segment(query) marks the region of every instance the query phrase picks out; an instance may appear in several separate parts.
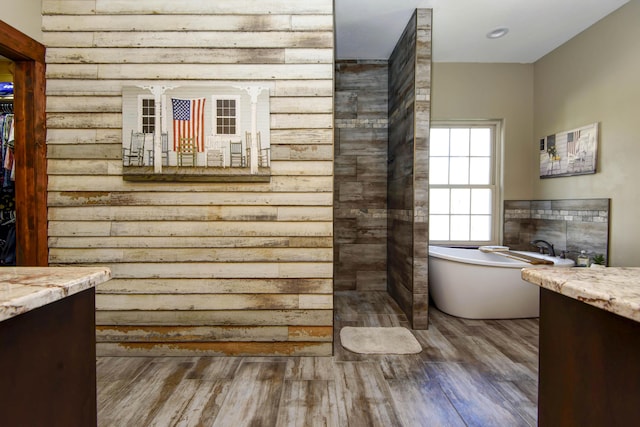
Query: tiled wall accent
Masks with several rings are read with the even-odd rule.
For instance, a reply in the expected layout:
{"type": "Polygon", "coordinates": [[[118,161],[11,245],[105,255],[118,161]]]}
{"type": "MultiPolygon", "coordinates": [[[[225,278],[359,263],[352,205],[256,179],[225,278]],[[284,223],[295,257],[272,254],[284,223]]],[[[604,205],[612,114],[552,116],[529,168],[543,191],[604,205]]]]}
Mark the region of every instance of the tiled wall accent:
{"type": "Polygon", "coordinates": [[[387,185],[388,105],[388,61],[336,61],[335,123],[334,232],[334,290],[387,290],[387,256],[386,251],[387,229],[387,185]]]}
{"type": "Polygon", "coordinates": [[[580,251],[585,250],[591,257],[596,254],[603,254],[607,259],[608,249],[610,199],[568,199],[558,200],[504,201],[504,233],[503,244],[513,249],[520,250],[534,250],[530,242],[536,239],[546,240],[554,245],[557,255],[566,250],[567,257],[575,260],[580,251]]]}
{"type": "Polygon", "coordinates": [[[428,324],[428,153],[430,118],[431,58],[431,9],[418,9],[408,23],[389,60],[389,156],[388,179],[388,207],[389,211],[387,248],[388,270],[388,290],[409,318],[414,329],[426,329],[428,324]]]}

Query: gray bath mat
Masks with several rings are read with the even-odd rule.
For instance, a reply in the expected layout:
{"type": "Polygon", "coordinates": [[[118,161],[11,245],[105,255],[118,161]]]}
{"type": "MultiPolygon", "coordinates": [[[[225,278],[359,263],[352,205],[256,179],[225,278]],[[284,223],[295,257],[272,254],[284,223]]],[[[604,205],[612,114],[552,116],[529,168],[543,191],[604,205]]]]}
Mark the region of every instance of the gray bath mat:
{"type": "Polygon", "coordinates": [[[356,353],[369,354],[413,354],[422,352],[422,347],[411,332],[407,328],[401,327],[343,327],[340,332],[340,339],[343,347],[346,349],[356,353]]]}

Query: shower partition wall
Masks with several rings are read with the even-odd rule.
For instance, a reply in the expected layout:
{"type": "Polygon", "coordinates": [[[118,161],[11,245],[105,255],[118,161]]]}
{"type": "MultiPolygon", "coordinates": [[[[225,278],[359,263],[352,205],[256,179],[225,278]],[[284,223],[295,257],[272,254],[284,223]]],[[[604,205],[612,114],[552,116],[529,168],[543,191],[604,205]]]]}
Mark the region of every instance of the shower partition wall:
{"type": "Polygon", "coordinates": [[[387,196],[388,201],[387,250],[387,288],[409,319],[414,329],[426,329],[428,325],[428,156],[430,119],[431,57],[431,37],[432,11],[428,9],[416,9],[389,59],[389,132],[387,196]]]}

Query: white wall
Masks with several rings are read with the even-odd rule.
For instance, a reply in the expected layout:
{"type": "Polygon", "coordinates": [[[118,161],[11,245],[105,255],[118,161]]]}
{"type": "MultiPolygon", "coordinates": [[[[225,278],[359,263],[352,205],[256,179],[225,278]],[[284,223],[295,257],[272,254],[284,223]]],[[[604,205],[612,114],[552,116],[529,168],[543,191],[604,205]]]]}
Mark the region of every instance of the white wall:
{"type": "Polygon", "coordinates": [[[42,33],[41,0],[21,0],[18,2],[10,0],[0,0],[0,8],[1,12],[0,19],[1,20],[36,40],[42,43],[42,33]]]}
{"type": "Polygon", "coordinates": [[[596,122],[600,124],[600,131],[597,174],[540,180],[535,175],[538,156],[536,144],[532,144],[529,151],[531,176],[535,198],[544,199],[583,198],[611,198],[610,246],[609,261],[612,266],[640,266],[640,235],[638,224],[640,201],[640,144],[637,126],[640,120],[640,0],[632,1],[535,63],[534,70],[535,99],[534,104],[534,133],[531,140],[550,134],[596,122]]]}

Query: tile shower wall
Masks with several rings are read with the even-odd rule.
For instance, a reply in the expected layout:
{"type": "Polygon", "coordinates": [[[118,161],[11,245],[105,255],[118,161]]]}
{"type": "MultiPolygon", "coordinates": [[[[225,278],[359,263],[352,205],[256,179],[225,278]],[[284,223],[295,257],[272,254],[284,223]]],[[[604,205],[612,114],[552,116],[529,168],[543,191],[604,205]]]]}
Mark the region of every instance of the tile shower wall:
{"type": "Polygon", "coordinates": [[[504,201],[504,231],[503,244],[515,250],[534,250],[530,242],[536,239],[545,240],[553,244],[558,255],[564,250],[567,257],[575,260],[580,251],[584,250],[591,258],[596,254],[602,254],[608,259],[609,221],[610,199],[567,199],[563,200],[504,201]]]}
{"type": "Polygon", "coordinates": [[[388,61],[343,61],[336,61],[335,124],[334,217],[334,290],[386,291],[387,286],[387,170],[388,124],[388,61]]]}
{"type": "Polygon", "coordinates": [[[400,305],[415,329],[425,329],[428,323],[428,191],[428,147],[430,107],[431,51],[431,9],[417,9],[410,20],[389,61],[336,61],[334,207],[334,290],[387,290],[400,305]]]}
{"type": "Polygon", "coordinates": [[[431,27],[432,17],[430,9],[417,9],[406,27],[389,60],[389,136],[387,258],[388,266],[388,291],[408,317],[414,329],[426,329],[428,324],[428,159],[430,112],[431,67],[431,27]]]}

